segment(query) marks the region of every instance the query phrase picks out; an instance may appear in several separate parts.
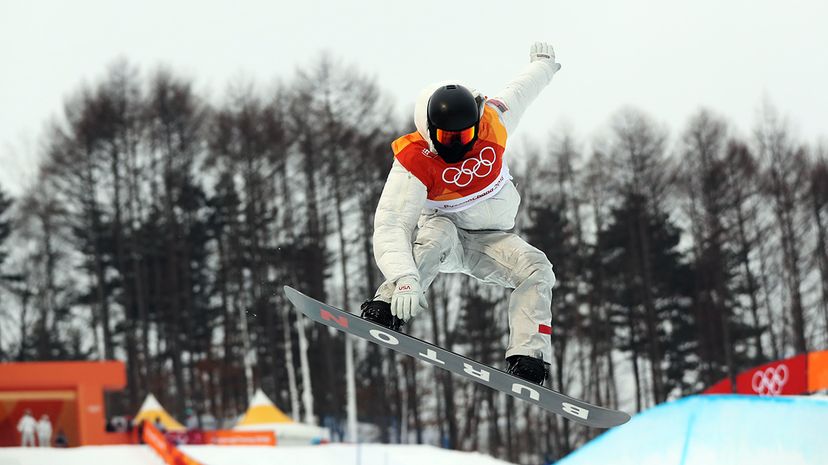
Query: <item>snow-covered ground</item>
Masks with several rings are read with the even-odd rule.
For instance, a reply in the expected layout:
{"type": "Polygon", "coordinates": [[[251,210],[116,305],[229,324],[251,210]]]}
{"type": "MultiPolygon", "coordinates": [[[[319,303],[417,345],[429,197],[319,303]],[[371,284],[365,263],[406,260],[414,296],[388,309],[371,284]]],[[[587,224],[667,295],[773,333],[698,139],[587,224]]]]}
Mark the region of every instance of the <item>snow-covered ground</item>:
{"type": "MultiPolygon", "coordinates": [[[[828,399],[815,397],[775,397],[714,395],[710,396],[694,396],[659,406],[637,415],[627,424],[608,431],[561,461],[560,465],[715,465],[719,464],[782,465],[828,465],[828,399]]],[[[364,465],[509,465],[483,454],[452,451],[429,446],[367,444],[363,445],[331,444],[320,446],[276,447],[254,446],[181,446],[183,451],[205,465],[343,464],[364,465]]],[[[146,446],[99,446],[67,449],[0,448],[0,465],[163,465],[160,459],[146,446]]]]}
{"type": "Polygon", "coordinates": [[[0,465],[137,465],[165,465],[159,456],[147,446],[131,445],[119,445],[117,446],[90,446],[64,449],[48,448],[0,448],[0,465]]]}
{"type": "Polygon", "coordinates": [[[239,447],[217,446],[185,446],[180,449],[205,465],[263,465],[284,464],[319,465],[338,464],[372,465],[508,465],[508,463],[483,454],[453,451],[425,445],[393,445],[371,444],[361,445],[331,444],[322,446],[276,447],[255,446],[239,447]]]}
{"type": "MultiPolygon", "coordinates": [[[[506,465],[509,464],[482,454],[451,451],[430,446],[369,444],[361,445],[332,444],[321,446],[284,447],[247,446],[182,446],[181,450],[205,465],[271,465],[278,464],[323,465],[338,464],[371,465],[506,465]]],[[[91,446],[67,449],[0,448],[0,465],[164,465],[159,457],[146,446],[91,446]]]]}

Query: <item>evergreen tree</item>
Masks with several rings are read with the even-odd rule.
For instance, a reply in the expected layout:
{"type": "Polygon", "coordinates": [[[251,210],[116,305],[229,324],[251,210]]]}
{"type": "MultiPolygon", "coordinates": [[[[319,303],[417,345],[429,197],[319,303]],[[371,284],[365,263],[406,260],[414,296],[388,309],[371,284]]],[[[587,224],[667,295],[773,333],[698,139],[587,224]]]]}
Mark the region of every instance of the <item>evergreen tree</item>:
{"type": "Polygon", "coordinates": [[[693,116],[683,135],[680,155],[676,172],[677,188],[674,193],[687,217],[692,245],[688,254],[693,267],[693,306],[697,325],[698,353],[701,373],[699,387],[712,385],[724,376],[734,379],[739,370],[752,365],[747,352],[749,347],[744,338],[751,337],[755,340],[759,331],[748,327],[745,317],[747,309],[742,306],[740,278],[739,243],[732,240],[739,225],[730,214],[734,204],[740,203],[744,193],[740,184],[750,181],[731,179],[726,140],[727,126],[724,121],[705,109],[693,116]]]}
{"type": "MultiPolygon", "coordinates": [[[[682,233],[668,218],[667,214],[650,210],[641,196],[630,194],[621,205],[613,209],[607,229],[599,232],[602,249],[596,251],[600,256],[600,262],[606,271],[606,290],[611,309],[611,319],[615,327],[616,347],[632,355],[631,360],[634,366],[640,363],[638,355],[643,356],[650,363],[660,363],[664,378],[660,381],[665,388],[665,394],[673,393],[676,388],[684,394],[693,388],[687,375],[693,371],[698,361],[693,358],[696,350],[695,322],[690,305],[692,276],[690,267],[684,263],[682,255],[678,248],[682,233]],[[649,244],[648,263],[644,263],[640,252],[642,235],[637,228],[639,220],[643,220],[649,244]],[[655,321],[647,321],[652,316],[645,307],[646,296],[651,296],[655,306],[655,321]],[[643,347],[653,345],[659,348],[658,360],[653,361],[643,347]],[[646,265],[652,272],[650,289],[646,289],[642,274],[646,265]],[[654,325],[657,341],[650,341],[647,325],[654,325]]],[[[644,380],[636,376],[636,387],[642,391],[644,380]]]]}
{"type": "MultiPolygon", "coordinates": [[[[523,235],[528,242],[544,252],[553,265],[556,274],[557,282],[554,288],[551,307],[552,321],[552,332],[551,336],[552,348],[552,386],[562,392],[569,392],[569,371],[573,369],[570,363],[574,358],[570,352],[577,344],[583,321],[580,306],[583,301],[579,295],[579,281],[577,261],[579,259],[572,224],[566,216],[566,210],[560,198],[547,197],[548,201],[536,201],[529,209],[528,215],[531,224],[524,228],[523,235]]],[[[566,455],[571,449],[569,429],[572,425],[555,417],[554,422],[562,430],[556,447],[558,456],[566,455]]]]}

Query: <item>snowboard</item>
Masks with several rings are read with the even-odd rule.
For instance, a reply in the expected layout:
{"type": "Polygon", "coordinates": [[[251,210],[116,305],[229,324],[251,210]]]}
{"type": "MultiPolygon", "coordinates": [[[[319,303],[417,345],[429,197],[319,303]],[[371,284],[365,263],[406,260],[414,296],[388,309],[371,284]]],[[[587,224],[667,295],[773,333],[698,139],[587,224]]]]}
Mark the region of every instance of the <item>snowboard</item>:
{"type": "Polygon", "coordinates": [[[386,347],[447,370],[488,387],[505,393],[573,421],[590,427],[601,428],[609,428],[626,423],[631,417],[625,412],[593,405],[539,385],[528,382],[505,372],[480,363],[427,342],[373,323],[353,314],[336,308],[305,295],[286,285],[284,290],[287,297],[300,313],[317,322],[386,347]]]}

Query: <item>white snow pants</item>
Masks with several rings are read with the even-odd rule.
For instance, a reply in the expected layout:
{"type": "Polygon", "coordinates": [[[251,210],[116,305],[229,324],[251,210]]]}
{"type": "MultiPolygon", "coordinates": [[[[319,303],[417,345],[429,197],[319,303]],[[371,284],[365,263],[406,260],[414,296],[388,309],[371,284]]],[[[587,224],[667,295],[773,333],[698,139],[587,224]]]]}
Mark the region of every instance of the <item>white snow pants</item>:
{"type": "MultiPolygon", "coordinates": [[[[509,324],[510,334],[506,357],[514,355],[525,355],[540,358],[547,362],[551,361],[551,292],[556,280],[551,264],[543,252],[532,246],[515,234],[503,231],[471,231],[460,229],[448,218],[434,215],[424,215],[420,220],[413,247],[414,259],[419,271],[419,281],[423,290],[427,289],[439,273],[464,273],[486,283],[495,284],[514,289],[511,294],[509,304],[509,324]]],[[[394,283],[384,282],[378,290],[375,299],[390,301],[394,288],[394,283]]]]}
{"type": "Polygon", "coordinates": [[[35,434],[36,433],[32,432],[25,431],[21,433],[21,447],[36,447],[35,438],[35,434]]]}

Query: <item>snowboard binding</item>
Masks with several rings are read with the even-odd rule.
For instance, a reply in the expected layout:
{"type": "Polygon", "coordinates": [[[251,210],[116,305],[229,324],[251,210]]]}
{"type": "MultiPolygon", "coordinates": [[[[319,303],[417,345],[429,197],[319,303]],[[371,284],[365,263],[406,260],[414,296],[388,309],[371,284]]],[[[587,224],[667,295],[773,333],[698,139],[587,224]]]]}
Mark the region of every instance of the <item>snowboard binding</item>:
{"type": "Polygon", "coordinates": [[[507,373],[535,384],[543,385],[548,375],[547,363],[543,362],[541,358],[536,358],[524,355],[514,355],[507,358],[507,373]]]}
{"type": "Polygon", "coordinates": [[[361,306],[361,316],[362,318],[395,331],[399,331],[405,322],[391,313],[390,303],[385,302],[378,300],[365,301],[361,306]]]}

